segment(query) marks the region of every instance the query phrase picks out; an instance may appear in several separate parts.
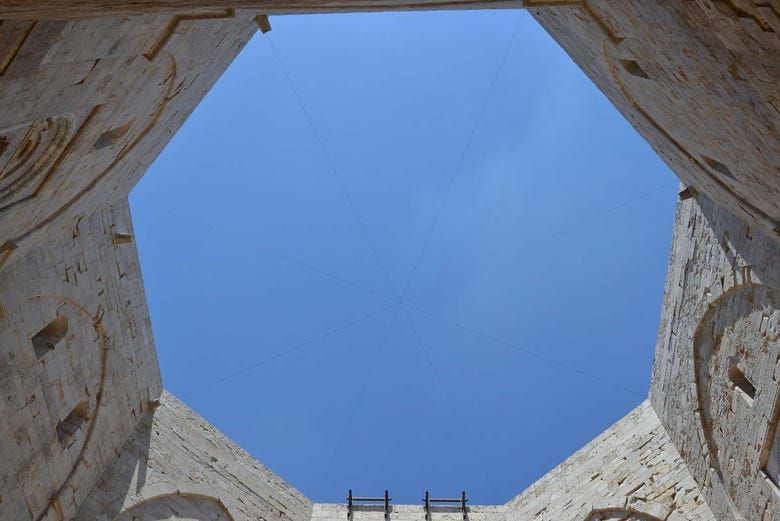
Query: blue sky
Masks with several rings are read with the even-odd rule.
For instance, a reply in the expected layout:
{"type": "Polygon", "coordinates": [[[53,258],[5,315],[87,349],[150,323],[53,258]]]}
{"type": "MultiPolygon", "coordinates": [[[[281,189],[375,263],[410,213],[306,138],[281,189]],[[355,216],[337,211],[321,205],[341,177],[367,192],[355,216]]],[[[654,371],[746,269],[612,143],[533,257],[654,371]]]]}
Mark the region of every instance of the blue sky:
{"type": "Polygon", "coordinates": [[[638,405],[647,394],[678,186],[672,173],[600,92],[532,18],[517,11],[486,11],[275,17],[270,35],[257,35],[215,86],[130,195],[155,337],[165,386],[251,453],[315,501],[341,502],[348,489],[371,496],[389,489],[396,502],[417,503],[426,488],[439,497],[467,491],[473,503],[504,503],[638,405]]]}

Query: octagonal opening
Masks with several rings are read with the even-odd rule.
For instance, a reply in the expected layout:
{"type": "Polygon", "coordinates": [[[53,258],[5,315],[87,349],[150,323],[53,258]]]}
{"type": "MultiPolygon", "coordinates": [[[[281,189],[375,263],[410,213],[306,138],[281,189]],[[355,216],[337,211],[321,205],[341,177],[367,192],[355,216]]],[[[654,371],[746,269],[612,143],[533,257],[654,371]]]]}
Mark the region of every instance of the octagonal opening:
{"type": "Polygon", "coordinates": [[[530,17],[502,11],[274,17],[272,32],[254,37],[131,194],[135,228],[165,386],[314,501],[342,501],[348,487],[368,491],[391,489],[396,503],[417,503],[422,489],[441,496],[466,489],[475,503],[501,504],[604,430],[646,398],[677,193],[676,178],[610,103],[530,17]]]}

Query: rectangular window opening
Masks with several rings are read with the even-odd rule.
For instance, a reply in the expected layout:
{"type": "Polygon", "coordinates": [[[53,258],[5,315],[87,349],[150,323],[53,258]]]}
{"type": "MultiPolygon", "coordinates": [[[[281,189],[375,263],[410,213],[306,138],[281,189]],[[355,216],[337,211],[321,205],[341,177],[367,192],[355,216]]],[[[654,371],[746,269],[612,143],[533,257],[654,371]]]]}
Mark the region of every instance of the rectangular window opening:
{"type": "Polygon", "coordinates": [[[88,418],[88,401],[84,400],[77,405],[67,416],[65,419],[59,422],[56,428],[58,439],[63,446],[67,446],[74,438],[76,433],[80,430],[88,418]]]}
{"type": "Polygon", "coordinates": [[[728,371],[729,378],[735,388],[750,405],[752,405],[756,395],[756,388],[738,367],[736,363],[732,363],[729,367],[729,373],[728,371]]]}
{"type": "Polygon", "coordinates": [[[65,337],[68,331],[68,322],[66,316],[59,316],[48,324],[31,338],[32,344],[37,358],[40,360],[49,352],[53,350],[58,343],[65,337]]]}

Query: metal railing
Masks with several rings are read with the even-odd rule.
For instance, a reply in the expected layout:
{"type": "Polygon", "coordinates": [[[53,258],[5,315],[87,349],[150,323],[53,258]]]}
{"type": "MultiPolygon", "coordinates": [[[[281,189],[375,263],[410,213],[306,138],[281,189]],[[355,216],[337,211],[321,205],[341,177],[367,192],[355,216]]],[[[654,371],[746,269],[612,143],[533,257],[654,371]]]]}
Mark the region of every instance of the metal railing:
{"type": "Polygon", "coordinates": [[[464,521],[467,521],[467,504],[468,500],[465,491],[463,491],[460,498],[431,498],[428,491],[426,489],[423,501],[426,521],[430,521],[432,508],[436,504],[444,504],[459,505],[464,521]]]}
{"type": "Polygon", "coordinates": [[[351,521],[356,503],[383,503],[384,507],[384,515],[386,520],[389,520],[390,514],[390,502],[392,501],[387,490],[385,490],[384,497],[361,497],[353,496],[352,490],[350,489],[347,496],[348,514],[347,519],[351,521]]]}

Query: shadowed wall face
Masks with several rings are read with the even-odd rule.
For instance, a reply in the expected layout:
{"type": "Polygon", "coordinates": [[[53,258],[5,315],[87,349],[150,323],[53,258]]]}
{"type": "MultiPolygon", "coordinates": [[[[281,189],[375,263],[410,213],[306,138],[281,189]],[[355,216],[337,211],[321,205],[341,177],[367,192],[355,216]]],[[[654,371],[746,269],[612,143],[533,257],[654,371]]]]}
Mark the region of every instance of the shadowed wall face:
{"type": "Polygon", "coordinates": [[[714,513],[720,518],[771,519],[780,518],[780,489],[777,482],[778,451],[776,442],[780,396],[778,377],[780,350],[780,279],[776,268],[780,259],[780,249],[774,240],[742,222],[704,198],[682,202],[678,212],[657,346],[651,394],[652,402],[703,491],[714,513]]]}
{"type": "MultiPolygon", "coordinates": [[[[54,224],[74,217],[79,211],[91,213],[104,201],[126,195],[177,128],[256,29],[257,8],[247,11],[229,9],[177,10],[177,14],[77,20],[7,20],[0,25],[0,160],[4,162],[0,181],[0,262],[50,231],[54,224]]],[[[739,9],[730,2],[674,2],[664,3],[585,1],[546,2],[527,0],[524,5],[652,145],[683,181],[774,238],[780,225],[780,188],[777,183],[780,149],[777,112],[780,105],[780,69],[775,58],[780,49],[778,8],[759,0],[741,2],[739,9]]],[[[388,2],[386,9],[426,6],[430,3],[388,2]]],[[[19,3],[44,14],[55,3],[19,3]]],[[[85,0],[77,5],[93,6],[98,3],[85,0]]],[[[456,2],[456,8],[473,6],[456,2]]],[[[178,2],[159,2],[170,7],[178,2]]]]}
{"type": "Polygon", "coordinates": [[[150,402],[161,393],[160,376],[134,243],[115,244],[116,233],[133,234],[126,200],[78,221],[41,247],[36,248],[0,273],[0,415],[3,419],[0,434],[0,496],[0,519],[55,519],[58,513],[71,518],[138,422],[150,412],[150,402]]]}
{"type": "Polygon", "coordinates": [[[523,0],[324,0],[232,0],[225,2],[210,0],[133,0],[129,1],[111,0],[7,0],[4,4],[4,16],[11,19],[39,18],[43,19],[82,18],[97,16],[117,16],[123,14],[141,14],[158,13],[175,14],[199,12],[207,12],[209,8],[222,7],[253,9],[265,14],[308,14],[342,12],[360,12],[402,10],[466,9],[515,8],[523,6],[523,0]]]}
{"type": "MultiPolygon", "coordinates": [[[[779,167],[780,145],[775,138],[778,132],[777,113],[780,108],[780,68],[775,57],[780,48],[780,8],[763,0],[746,0],[738,5],[733,2],[609,2],[602,0],[542,0],[473,2],[432,0],[371,2],[365,1],[334,1],[318,2],[238,0],[227,5],[267,13],[419,9],[525,6],[598,85],[685,182],[737,214],[773,234],[780,225],[780,207],[776,177],[779,167]]],[[[203,10],[214,3],[207,0],[179,0],[130,3],[71,0],[67,3],[38,0],[31,2],[12,2],[5,7],[6,16],[16,18],[51,18],[116,15],[119,4],[124,13],[142,13],[166,11],[184,19],[226,17],[231,11],[203,10]]],[[[8,22],[13,29],[5,56],[10,56],[33,22],[8,22]]]]}
{"type": "Polygon", "coordinates": [[[685,183],[775,239],[780,221],[780,189],[777,174],[780,170],[780,117],[780,64],[776,58],[780,45],[780,13],[777,5],[758,0],[735,2],[619,2],[597,1],[538,2],[531,0],[525,4],[536,19],[562,46],[685,183]]]}
{"type": "Polygon", "coordinates": [[[0,268],[78,219],[87,216],[106,203],[124,198],[153,160],[257,28],[253,13],[213,10],[205,14],[174,16],[139,16],[69,20],[0,20],[0,268]]]}
{"type": "Polygon", "coordinates": [[[151,521],[161,519],[195,519],[199,521],[218,521],[238,519],[288,519],[292,521],[310,521],[312,509],[311,502],[171,395],[164,391],[159,409],[140,423],[119,456],[105,472],[100,481],[83,504],[75,520],[80,521],[111,520],[131,521],[138,518],[151,521]]]}
{"type": "Polygon", "coordinates": [[[162,390],[125,195],[255,30],[254,14],[222,10],[192,17],[158,16],[64,20],[0,20],[0,306],[0,388],[8,398],[0,403],[3,419],[0,517],[4,519],[48,519],[53,516],[72,517],[102,472],[162,390]]]}
{"type": "MultiPolygon", "coordinates": [[[[101,474],[160,393],[160,380],[124,197],[255,30],[256,10],[217,9],[174,14],[60,20],[52,2],[18,2],[16,10],[42,8],[42,19],[5,19],[0,24],[0,270],[0,287],[3,292],[0,338],[3,431],[0,517],[12,519],[72,518],[101,474]]],[[[653,404],[718,518],[780,519],[780,494],[777,489],[778,349],[778,227],[780,223],[778,118],[780,74],[777,6],[757,0],[738,2],[526,1],[534,17],[553,35],[686,183],[705,196],[680,208],[654,376],[653,404]]],[[[168,499],[212,517],[245,507],[230,502],[237,484],[227,469],[249,458],[224,440],[208,446],[210,438],[192,434],[192,448],[206,443],[189,463],[223,485],[218,494],[194,486],[187,499],[168,499]]],[[[267,469],[251,461],[248,479],[258,481],[254,510],[274,517],[281,504],[293,520],[308,520],[312,506],[298,493],[274,481],[269,490],[267,469]]],[[[89,501],[81,512],[84,520],[140,505],[142,485],[110,505],[89,501]]],[[[676,515],[662,499],[628,515],[641,519],[676,515]]],[[[118,470],[124,493],[148,471],[141,465],[118,470]]],[[[165,398],[176,419],[166,425],[200,424],[170,398],[165,398]]],[[[594,504],[612,498],[622,483],[607,482],[587,500],[594,504]]],[[[581,515],[615,517],[611,504],[600,510],[582,509],[581,515]]],[[[672,453],[660,446],[662,467],[679,463],[672,453]]],[[[162,487],[142,497],[171,496],[176,491],[162,487]]],[[[163,446],[175,449],[172,434],[162,439],[163,446]]],[[[156,447],[150,430],[147,447],[156,447]]],[[[410,7],[392,1],[388,8],[410,7]]]]}

